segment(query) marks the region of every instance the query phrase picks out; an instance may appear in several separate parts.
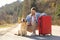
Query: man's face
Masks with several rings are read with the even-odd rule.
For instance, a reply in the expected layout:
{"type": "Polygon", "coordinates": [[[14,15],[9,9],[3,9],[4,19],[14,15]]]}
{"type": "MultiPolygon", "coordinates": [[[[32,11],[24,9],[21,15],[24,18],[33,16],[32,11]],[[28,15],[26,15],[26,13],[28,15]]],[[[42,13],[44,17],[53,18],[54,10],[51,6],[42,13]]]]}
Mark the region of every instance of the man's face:
{"type": "Polygon", "coordinates": [[[31,9],[31,14],[34,15],[36,11],[31,9]]]}

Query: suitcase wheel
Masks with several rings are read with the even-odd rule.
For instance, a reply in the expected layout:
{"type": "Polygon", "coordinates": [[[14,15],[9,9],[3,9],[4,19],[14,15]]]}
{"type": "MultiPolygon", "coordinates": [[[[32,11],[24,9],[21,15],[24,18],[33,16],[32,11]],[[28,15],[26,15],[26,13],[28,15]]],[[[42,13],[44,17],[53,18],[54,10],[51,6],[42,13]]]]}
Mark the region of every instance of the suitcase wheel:
{"type": "Polygon", "coordinates": [[[44,37],[46,34],[43,34],[44,37]]]}

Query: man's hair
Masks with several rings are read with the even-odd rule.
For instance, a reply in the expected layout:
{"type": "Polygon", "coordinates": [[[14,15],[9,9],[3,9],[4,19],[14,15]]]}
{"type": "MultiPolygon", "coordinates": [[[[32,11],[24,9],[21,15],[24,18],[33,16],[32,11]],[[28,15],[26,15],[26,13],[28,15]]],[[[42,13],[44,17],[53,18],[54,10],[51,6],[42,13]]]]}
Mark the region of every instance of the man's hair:
{"type": "Polygon", "coordinates": [[[37,8],[33,7],[31,9],[36,11],[36,9],[37,8]]]}

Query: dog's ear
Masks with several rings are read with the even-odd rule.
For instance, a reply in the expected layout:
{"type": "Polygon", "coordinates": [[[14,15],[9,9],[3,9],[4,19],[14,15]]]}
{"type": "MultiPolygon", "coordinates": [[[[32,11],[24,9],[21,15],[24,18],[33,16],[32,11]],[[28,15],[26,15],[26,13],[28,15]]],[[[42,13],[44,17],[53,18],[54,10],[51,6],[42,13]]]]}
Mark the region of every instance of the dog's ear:
{"type": "Polygon", "coordinates": [[[24,18],[22,18],[21,21],[24,22],[24,18]]]}

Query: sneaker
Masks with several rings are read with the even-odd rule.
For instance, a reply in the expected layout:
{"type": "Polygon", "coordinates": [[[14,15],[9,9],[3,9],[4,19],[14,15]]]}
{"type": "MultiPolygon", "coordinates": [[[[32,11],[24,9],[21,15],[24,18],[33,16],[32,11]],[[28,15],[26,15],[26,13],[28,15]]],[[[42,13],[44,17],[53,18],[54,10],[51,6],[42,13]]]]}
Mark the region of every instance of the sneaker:
{"type": "Polygon", "coordinates": [[[36,34],[34,33],[32,33],[31,36],[36,36],[36,34]]]}

